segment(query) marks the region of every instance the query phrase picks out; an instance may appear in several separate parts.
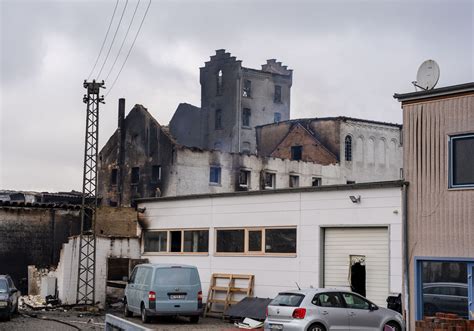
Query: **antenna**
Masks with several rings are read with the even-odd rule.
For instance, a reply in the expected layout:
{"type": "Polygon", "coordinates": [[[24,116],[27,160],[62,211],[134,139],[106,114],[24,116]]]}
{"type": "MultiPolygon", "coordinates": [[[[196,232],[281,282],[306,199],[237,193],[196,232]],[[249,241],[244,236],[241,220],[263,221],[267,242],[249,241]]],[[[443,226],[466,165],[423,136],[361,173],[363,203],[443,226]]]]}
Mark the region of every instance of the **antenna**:
{"type": "Polygon", "coordinates": [[[423,62],[420,66],[417,73],[417,80],[412,82],[413,85],[420,88],[425,91],[433,89],[436,85],[439,79],[440,74],[440,70],[438,65],[435,61],[430,59],[423,62]]]}
{"type": "Polygon", "coordinates": [[[302,290],[301,289],[297,282],[295,280],[296,287],[297,285],[298,290],[302,290]]]}

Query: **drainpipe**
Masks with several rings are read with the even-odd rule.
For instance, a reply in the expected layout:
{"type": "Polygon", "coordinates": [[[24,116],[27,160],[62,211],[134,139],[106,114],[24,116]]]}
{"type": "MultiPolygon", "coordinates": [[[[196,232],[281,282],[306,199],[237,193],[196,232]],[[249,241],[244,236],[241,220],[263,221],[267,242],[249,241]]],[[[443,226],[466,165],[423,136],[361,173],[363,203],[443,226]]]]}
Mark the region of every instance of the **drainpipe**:
{"type": "Polygon", "coordinates": [[[407,330],[410,330],[410,301],[409,290],[410,286],[409,279],[409,268],[410,264],[408,238],[408,219],[407,215],[408,197],[408,183],[405,182],[402,187],[402,222],[403,226],[402,233],[402,246],[404,265],[403,279],[404,289],[403,287],[404,297],[405,319],[407,327],[407,330]]]}

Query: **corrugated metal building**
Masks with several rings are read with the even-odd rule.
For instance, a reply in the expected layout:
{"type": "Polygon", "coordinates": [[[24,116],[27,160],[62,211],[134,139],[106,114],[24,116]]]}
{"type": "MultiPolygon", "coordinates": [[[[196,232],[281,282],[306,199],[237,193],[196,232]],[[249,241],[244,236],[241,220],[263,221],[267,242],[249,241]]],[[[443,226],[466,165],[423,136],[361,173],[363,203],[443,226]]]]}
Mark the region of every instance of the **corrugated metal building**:
{"type": "Polygon", "coordinates": [[[406,232],[407,244],[405,255],[408,265],[408,292],[410,324],[413,330],[415,321],[440,311],[456,313],[466,318],[474,319],[474,292],[473,285],[474,263],[474,82],[425,91],[393,95],[402,102],[403,114],[404,176],[408,183],[407,206],[406,210],[407,222],[406,232]]]}

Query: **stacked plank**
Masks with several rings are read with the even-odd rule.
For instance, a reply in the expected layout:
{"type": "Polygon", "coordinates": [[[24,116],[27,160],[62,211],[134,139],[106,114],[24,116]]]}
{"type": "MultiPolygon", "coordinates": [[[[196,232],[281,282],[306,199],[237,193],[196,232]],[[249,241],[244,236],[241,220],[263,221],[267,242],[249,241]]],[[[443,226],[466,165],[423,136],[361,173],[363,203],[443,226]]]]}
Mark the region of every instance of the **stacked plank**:
{"type": "Polygon", "coordinates": [[[416,321],[416,331],[474,331],[474,320],[469,321],[461,318],[456,314],[444,313],[436,313],[436,315],[432,317],[425,317],[423,321],[416,321]]]}

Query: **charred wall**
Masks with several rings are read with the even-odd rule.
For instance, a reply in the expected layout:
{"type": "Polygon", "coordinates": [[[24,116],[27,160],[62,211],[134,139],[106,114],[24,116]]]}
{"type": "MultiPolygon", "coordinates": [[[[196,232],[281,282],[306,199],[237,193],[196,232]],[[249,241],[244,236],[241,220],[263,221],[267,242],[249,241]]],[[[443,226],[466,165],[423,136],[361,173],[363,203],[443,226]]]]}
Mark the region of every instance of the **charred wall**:
{"type": "Polygon", "coordinates": [[[80,210],[74,210],[51,208],[5,207],[0,205],[0,259],[1,273],[10,274],[18,287],[22,293],[27,293],[27,265],[35,265],[38,267],[45,267],[56,266],[59,260],[62,244],[67,242],[69,236],[76,235],[80,233],[80,210]]]}

